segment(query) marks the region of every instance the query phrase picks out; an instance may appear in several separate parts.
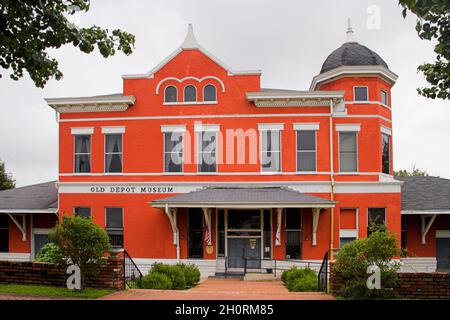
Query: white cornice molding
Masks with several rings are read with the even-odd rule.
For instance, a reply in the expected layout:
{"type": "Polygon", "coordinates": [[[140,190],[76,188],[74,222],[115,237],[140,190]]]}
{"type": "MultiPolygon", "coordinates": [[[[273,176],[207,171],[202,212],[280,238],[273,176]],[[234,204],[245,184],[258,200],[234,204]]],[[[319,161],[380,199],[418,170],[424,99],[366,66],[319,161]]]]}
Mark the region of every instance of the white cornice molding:
{"type": "Polygon", "coordinates": [[[450,214],[450,209],[435,209],[431,210],[401,210],[401,214],[404,215],[425,215],[444,214],[450,214]]]}
{"type": "Polygon", "coordinates": [[[390,70],[383,66],[342,66],[331,70],[315,76],[312,81],[310,88],[310,90],[317,90],[321,84],[338,79],[340,77],[346,76],[359,77],[367,77],[380,76],[393,85],[396,81],[399,76],[390,70]]]}
{"type": "Polygon", "coordinates": [[[338,103],[344,99],[344,91],[296,91],[298,92],[286,93],[288,92],[282,93],[250,92],[246,93],[247,101],[254,102],[257,107],[290,107],[301,106],[303,107],[330,106],[330,98],[335,102],[333,103],[338,103]]]}
{"type": "Polygon", "coordinates": [[[60,113],[74,113],[97,112],[123,111],[128,109],[131,104],[132,106],[135,102],[135,96],[119,96],[117,97],[86,97],[64,98],[46,98],[45,100],[49,106],[55,110],[60,113]]]}

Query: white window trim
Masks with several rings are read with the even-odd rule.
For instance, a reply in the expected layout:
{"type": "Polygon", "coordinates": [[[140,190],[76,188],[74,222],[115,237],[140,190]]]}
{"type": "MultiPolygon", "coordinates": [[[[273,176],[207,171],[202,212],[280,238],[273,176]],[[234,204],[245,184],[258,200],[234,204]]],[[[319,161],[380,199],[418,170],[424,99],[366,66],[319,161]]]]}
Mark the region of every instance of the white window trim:
{"type": "Polygon", "coordinates": [[[436,230],[436,234],[435,237],[438,238],[450,238],[450,230],[436,230]]]}
{"type": "Polygon", "coordinates": [[[264,175],[271,175],[282,174],[282,140],[282,132],[284,128],[284,124],[258,124],[259,136],[259,144],[260,166],[260,173],[264,175]],[[266,131],[277,131],[279,135],[279,141],[280,139],[279,148],[279,159],[280,167],[278,171],[264,171],[263,169],[262,162],[263,156],[262,143],[263,139],[262,138],[262,133],[266,131]]]}
{"type": "Polygon", "coordinates": [[[353,89],[353,101],[357,103],[363,103],[369,101],[370,101],[368,86],[354,86],[353,89]],[[365,100],[356,100],[356,92],[355,88],[366,88],[367,95],[367,99],[365,100]]]}
{"type": "Polygon", "coordinates": [[[94,132],[94,127],[79,127],[77,128],[71,128],[71,134],[74,135],[92,135],[94,132]]]}
{"type": "Polygon", "coordinates": [[[163,105],[168,106],[174,106],[191,105],[211,105],[218,104],[218,102],[216,101],[190,101],[184,102],[164,102],[163,105]]]}
{"type": "MultiPolygon", "coordinates": [[[[171,126],[170,131],[163,131],[163,127],[162,129],[163,137],[163,173],[169,175],[183,174],[184,172],[184,138],[185,126],[171,126]],[[166,171],[166,151],[165,147],[166,145],[165,141],[166,137],[165,133],[182,133],[182,156],[181,171],[179,172],[174,172],[166,171]]],[[[167,152],[170,153],[174,153],[172,150],[171,152],[167,152]]],[[[168,127],[170,126],[165,126],[168,127]]]]}
{"type": "Polygon", "coordinates": [[[92,134],[74,134],[73,141],[73,174],[76,175],[88,175],[92,173],[92,134]],[[76,172],[76,163],[75,159],[77,154],[88,154],[90,158],[90,164],[89,162],[90,167],[90,171],[88,172],[76,172]],[[90,136],[89,145],[90,143],[89,149],[90,147],[90,152],[88,153],[76,153],[76,135],[88,135],[90,136]]]}
{"type": "Polygon", "coordinates": [[[368,229],[369,225],[369,209],[379,208],[383,208],[384,210],[384,215],[385,219],[384,224],[386,227],[388,222],[387,218],[388,218],[387,210],[388,212],[387,207],[379,206],[369,206],[371,207],[367,207],[366,212],[366,229],[368,229]]]}
{"type": "Polygon", "coordinates": [[[358,230],[354,229],[341,229],[339,232],[339,238],[353,238],[357,239],[358,237],[358,230]]]}
{"type": "Polygon", "coordinates": [[[104,134],[104,148],[103,157],[104,155],[103,164],[103,171],[104,175],[123,175],[124,169],[124,145],[123,140],[124,134],[120,133],[110,133],[106,134],[104,134]],[[120,172],[107,172],[106,169],[106,136],[109,134],[117,134],[121,134],[121,144],[122,148],[121,152],[122,156],[122,171],[120,172]]]}
{"type": "Polygon", "coordinates": [[[208,125],[196,124],[195,123],[194,128],[196,143],[196,154],[195,156],[197,160],[197,174],[203,175],[216,174],[218,173],[218,153],[219,149],[218,134],[220,129],[220,125],[208,125]],[[216,156],[215,171],[213,172],[204,172],[199,170],[199,167],[201,163],[199,161],[198,156],[200,152],[199,147],[200,149],[199,140],[199,133],[203,133],[201,132],[214,132],[215,134],[215,154],[216,152],[215,158],[216,156]]]}
{"type": "Polygon", "coordinates": [[[382,154],[381,161],[381,172],[382,174],[390,176],[391,172],[392,162],[392,138],[390,133],[388,132],[391,132],[390,129],[383,126],[381,126],[381,135],[380,139],[381,147],[381,156],[382,154]],[[382,163],[383,155],[383,134],[385,134],[388,136],[389,150],[389,173],[387,173],[383,172],[383,161],[382,163]],[[385,130],[382,129],[384,128],[385,130]]]}
{"type": "Polygon", "coordinates": [[[361,129],[361,124],[336,124],[336,131],[339,132],[359,132],[361,129]]]}
{"type": "Polygon", "coordinates": [[[209,83],[205,85],[204,85],[202,89],[202,102],[207,103],[217,103],[217,91],[218,93],[217,87],[213,84],[209,83]],[[205,89],[207,86],[211,86],[215,88],[215,93],[216,99],[214,100],[210,100],[212,101],[205,100],[205,89]]]}
{"type": "Polygon", "coordinates": [[[382,105],[389,106],[389,95],[387,91],[383,89],[381,89],[380,92],[380,102],[382,105]],[[386,95],[386,101],[384,102],[386,102],[385,104],[382,100],[382,96],[384,92],[386,95]]]}
{"type": "Polygon", "coordinates": [[[208,125],[202,124],[195,124],[194,127],[194,132],[219,132],[220,130],[220,125],[216,124],[213,125],[209,124],[208,125]]]}
{"type": "MultiPolygon", "coordinates": [[[[178,88],[176,86],[172,85],[169,85],[164,88],[164,95],[163,100],[164,104],[169,103],[174,103],[178,102],[178,88]],[[171,87],[175,88],[176,94],[176,102],[166,102],[166,90],[170,87],[171,87]]],[[[158,91],[158,88],[157,89],[158,91]]],[[[158,95],[158,92],[157,93],[158,95]]]]}
{"type": "Polygon", "coordinates": [[[359,129],[358,131],[354,130],[345,130],[341,131],[337,131],[340,133],[341,132],[356,132],[356,170],[355,172],[347,171],[341,171],[340,152],[340,137],[338,133],[338,139],[337,143],[338,147],[338,172],[335,174],[344,175],[349,175],[360,174],[359,171],[359,141],[358,143],[359,137],[359,129]]]}
{"type": "Polygon", "coordinates": [[[318,131],[320,127],[320,123],[294,123],[293,126],[294,131],[318,131]]]}
{"type": "Polygon", "coordinates": [[[258,130],[261,131],[280,131],[284,130],[284,124],[276,123],[258,123],[258,130]]]}
{"type": "Polygon", "coordinates": [[[185,103],[198,102],[198,91],[196,86],[191,84],[187,84],[187,85],[183,87],[183,100],[181,100],[185,103]],[[187,101],[185,100],[186,96],[186,88],[188,88],[189,87],[193,87],[195,90],[195,100],[191,101],[187,101]]]}
{"type": "Polygon", "coordinates": [[[102,133],[103,134],[124,134],[126,129],[126,127],[124,126],[103,126],[105,127],[101,127],[102,133]]]}
{"type": "Polygon", "coordinates": [[[296,167],[296,173],[299,174],[316,174],[318,173],[317,168],[318,163],[317,140],[317,130],[311,129],[296,129],[295,132],[295,147],[296,167]],[[315,170],[313,171],[299,171],[298,169],[299,165],[298,160],[298,155],[299,150],[297,150],[298,142],[298,132],[301,131],[314,131],[315,133],[315,170]]]}
{"type": "Polygon", "coordinates": [[[381,124],[380,129],[381,133],[387,134],[388,136],[392,136],[392,129],[382,125],[381,124]]]}
{"type": "Polygon", "coordinates": [[[186,132],[186,125],[161,125],[161,132],[165,133],[168,132],[177,132],[182,133],[186,132]]]}

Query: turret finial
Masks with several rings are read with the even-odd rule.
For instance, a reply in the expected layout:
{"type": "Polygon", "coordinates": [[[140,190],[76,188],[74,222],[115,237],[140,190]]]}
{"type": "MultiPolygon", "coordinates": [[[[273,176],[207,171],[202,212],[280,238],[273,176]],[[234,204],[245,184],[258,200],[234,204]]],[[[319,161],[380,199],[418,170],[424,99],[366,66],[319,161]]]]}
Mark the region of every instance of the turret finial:
{"type": "Polygon", "coordinates": [[[346,42],[354,42],[353,34],[354,32],[351,25],[351,20],[349,17],[347,21],[348,25],[346,35],[347,35],[346,42]]]}
{"type": "Polygon", "coordinates": [[[188,26],[188,31],[185,39],[182,45],[181,46],[182,49],[198,49],[199,47],[199,45],[194,35],[193,28],[192,24],[190,22],[188,26]]]}

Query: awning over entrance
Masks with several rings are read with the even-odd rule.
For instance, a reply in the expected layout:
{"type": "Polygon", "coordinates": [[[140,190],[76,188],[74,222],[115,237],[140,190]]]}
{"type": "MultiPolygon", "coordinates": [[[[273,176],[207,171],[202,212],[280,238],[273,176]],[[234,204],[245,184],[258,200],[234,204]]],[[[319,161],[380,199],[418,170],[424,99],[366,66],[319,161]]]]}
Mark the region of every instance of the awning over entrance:
{"type": "Polygon", "coordinates": [[[152,201],[152,206],[161,208],[166,206],[170,207],[187,208],[199,207],[218,208],[253,208],[257,209],[266,208],[331,208],[335,206],[335,202],[319,197],[298,192],[285,187],[254,187],[256,188],[244,187],[240,188],[236,187],[217,187],[213,188],[207,188],[197,191],[168,197],[152,201]]]}

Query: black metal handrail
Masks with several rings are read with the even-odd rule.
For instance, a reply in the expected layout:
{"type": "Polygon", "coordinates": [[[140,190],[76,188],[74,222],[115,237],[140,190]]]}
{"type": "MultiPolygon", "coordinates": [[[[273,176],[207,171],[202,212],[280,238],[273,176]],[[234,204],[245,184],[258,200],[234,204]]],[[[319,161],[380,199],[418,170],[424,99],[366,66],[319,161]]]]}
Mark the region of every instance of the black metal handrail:
{"type": "Polygon", "coordinates": [[[327,293],[328,291],[328,252],[326,252],[323,259],[318,275],[318,291],[321,292],[327,293]]]}
{"type": "Polygon", "coordinates": [[[142,286],[142,279],[143,275],[132,258],[131,257],[126,250],[123,250],[124,266],[124,284],[125,288],[131,288],[135,289],[143,287],[142,286]]]}

